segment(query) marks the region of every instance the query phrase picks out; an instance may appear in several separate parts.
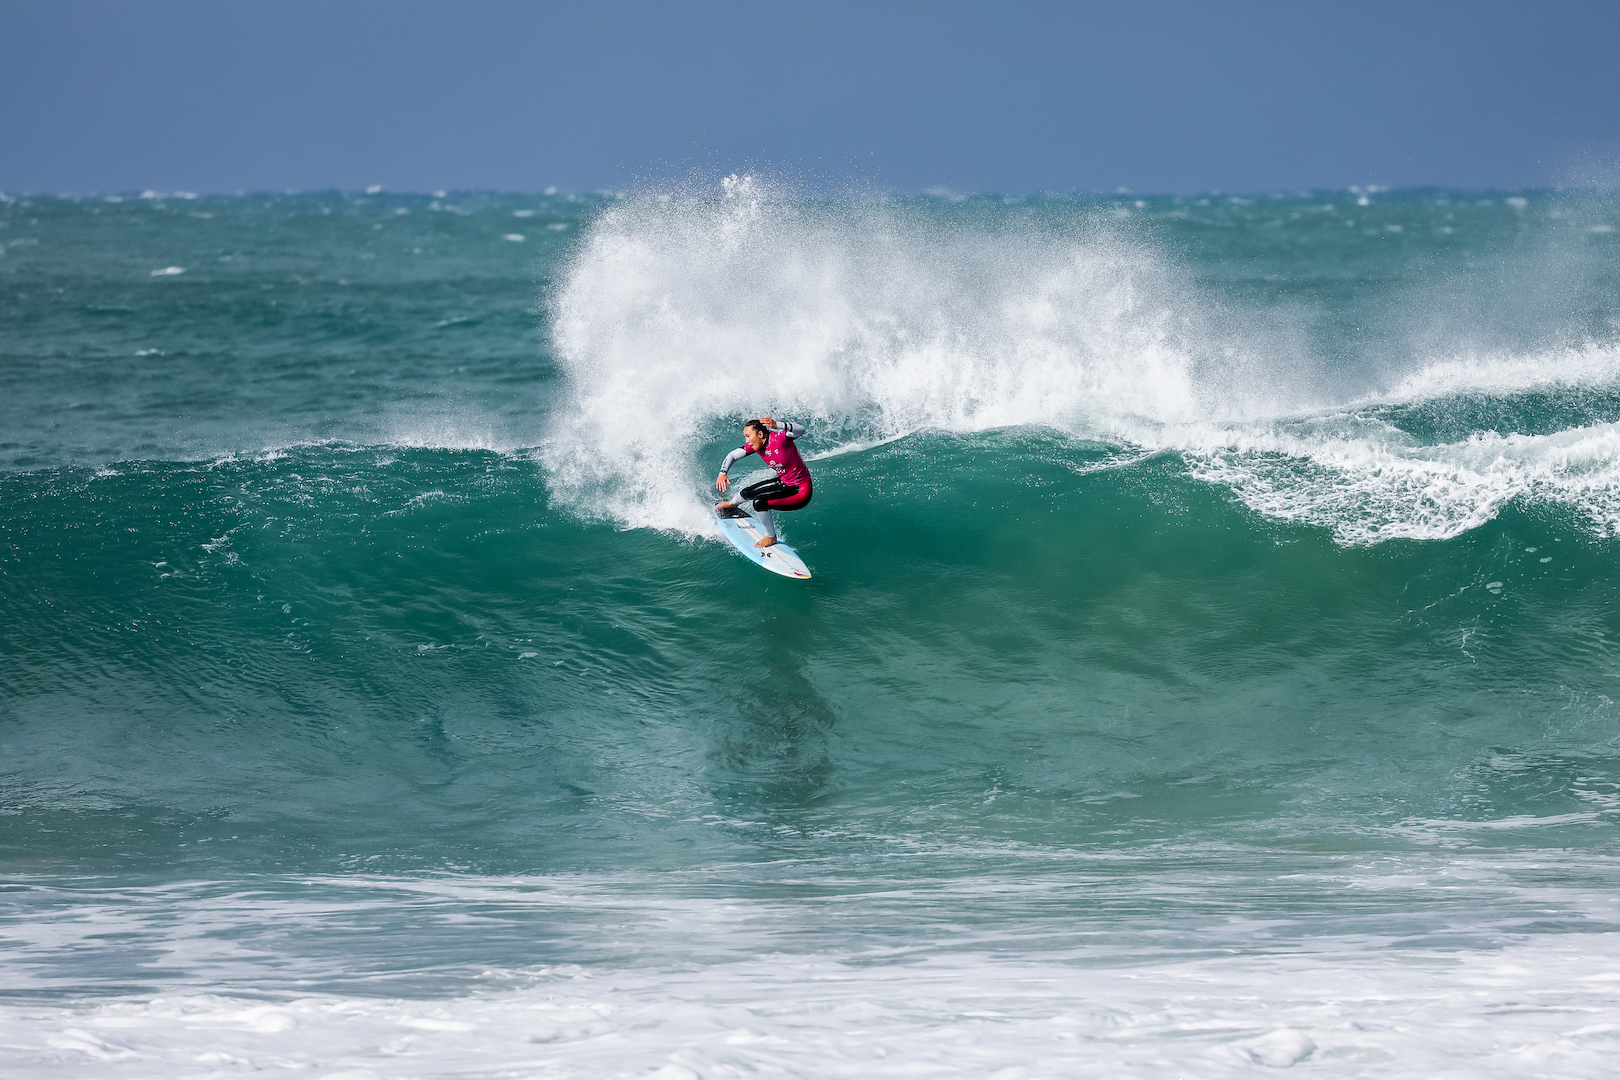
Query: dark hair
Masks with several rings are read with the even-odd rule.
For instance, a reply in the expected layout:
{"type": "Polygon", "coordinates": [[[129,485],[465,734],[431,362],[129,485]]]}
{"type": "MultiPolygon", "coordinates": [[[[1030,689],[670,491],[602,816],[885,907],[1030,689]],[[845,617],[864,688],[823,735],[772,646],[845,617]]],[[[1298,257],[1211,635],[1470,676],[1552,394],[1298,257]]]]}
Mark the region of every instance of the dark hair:
{"type": "Polygon", "coordinates": [[[771,429],[765,425],[762,419],[751,419],[744,424],[745,428],[753,428],[758,431],[761,435],[768,435],[771,429]]]}

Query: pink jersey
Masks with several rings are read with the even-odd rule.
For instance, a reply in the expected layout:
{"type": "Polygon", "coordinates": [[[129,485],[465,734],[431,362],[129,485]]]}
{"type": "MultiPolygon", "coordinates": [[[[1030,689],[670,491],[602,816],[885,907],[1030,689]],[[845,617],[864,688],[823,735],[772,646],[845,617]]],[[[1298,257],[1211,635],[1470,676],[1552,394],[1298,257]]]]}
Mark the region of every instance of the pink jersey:
{"type": "MultiPolygon", "coordinates": [[[[785,431],[779,428],[775,430],[768,436],[765,448],[758,452],[767,464],[773,469],[784,484],[793,485],[803,488],[810,484],[809,470],[793,441],[785,431]]],[[[751,454],[757,452],[751,447],[745,447],[745,452],[751,454]]]]}

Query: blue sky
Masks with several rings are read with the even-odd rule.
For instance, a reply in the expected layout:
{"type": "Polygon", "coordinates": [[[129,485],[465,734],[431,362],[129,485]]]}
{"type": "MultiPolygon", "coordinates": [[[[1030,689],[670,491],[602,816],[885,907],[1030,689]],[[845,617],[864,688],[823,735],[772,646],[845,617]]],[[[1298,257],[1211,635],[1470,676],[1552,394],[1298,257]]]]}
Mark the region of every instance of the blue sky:
{"type": "Polygon", "coordinates": [[[508,2],[137,0],[0,0],[0,190],[45,192],[301,190],[330,188],[564,190],[624,189],[674,176],[761,167],[812,185],[974,191],[1256,192],[1365,184],[1512,188],[1615,181],[1620,172],[1620,3],[815,3],[741,2],[549,4],[508,2]]]}

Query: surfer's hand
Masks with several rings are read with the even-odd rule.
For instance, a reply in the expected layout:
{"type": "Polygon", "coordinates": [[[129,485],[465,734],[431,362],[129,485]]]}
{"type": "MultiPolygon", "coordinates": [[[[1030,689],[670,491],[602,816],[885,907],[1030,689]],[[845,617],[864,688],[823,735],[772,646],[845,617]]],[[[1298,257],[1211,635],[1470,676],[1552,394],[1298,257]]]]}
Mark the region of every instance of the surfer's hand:
{"type": "Polygon", "coordinates": [[[760,422],[769,428],[774,429],[778,426],[776,421],[773,418],[767,417],[760,418],[760,422]]]}
{"type": "Polygon", "coordinates": [[[727,490],[728,486],[728,478],[726,473],[722,472],[717,476],[716,485],[719,490],[723,492],[727,490]]]}

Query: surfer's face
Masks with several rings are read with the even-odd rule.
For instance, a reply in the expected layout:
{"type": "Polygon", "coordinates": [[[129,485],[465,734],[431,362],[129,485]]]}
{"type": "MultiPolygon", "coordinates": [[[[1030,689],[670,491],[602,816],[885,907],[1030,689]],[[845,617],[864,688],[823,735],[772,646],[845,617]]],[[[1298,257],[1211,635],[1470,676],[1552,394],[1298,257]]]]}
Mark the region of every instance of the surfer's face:
{"type": "Polygon", "coordinates": [[[761,450],[767,442],[765,433],[754,427],[745,427],[743,432],[746,445],[757,451],[761,450]]]}

